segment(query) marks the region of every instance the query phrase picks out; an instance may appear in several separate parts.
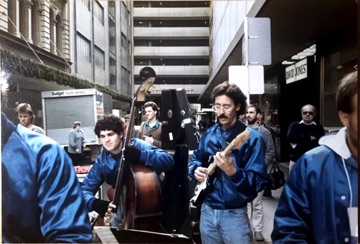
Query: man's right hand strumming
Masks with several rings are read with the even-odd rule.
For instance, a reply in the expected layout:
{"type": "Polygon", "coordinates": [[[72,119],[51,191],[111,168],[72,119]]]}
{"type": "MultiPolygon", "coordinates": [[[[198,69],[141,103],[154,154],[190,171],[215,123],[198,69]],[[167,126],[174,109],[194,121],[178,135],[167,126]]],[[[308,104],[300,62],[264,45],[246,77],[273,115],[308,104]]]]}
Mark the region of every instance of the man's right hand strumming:
{"type": "Polygon", "coordinates": [[[197,167],[194,173],[194,175],[197,181],[201,182],[205,180],[207,175],[207,168],[203,167],[197,167]]]}

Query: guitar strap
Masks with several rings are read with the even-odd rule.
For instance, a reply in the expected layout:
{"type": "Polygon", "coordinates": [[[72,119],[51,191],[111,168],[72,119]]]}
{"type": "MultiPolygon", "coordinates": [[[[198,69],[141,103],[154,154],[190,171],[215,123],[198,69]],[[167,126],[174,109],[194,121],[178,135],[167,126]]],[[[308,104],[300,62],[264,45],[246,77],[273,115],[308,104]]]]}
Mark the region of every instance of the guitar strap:
{"type": "MultiPolygon", "coordinates": [[[[230,134],[226,140],[227,144],[228,144],[238,135],[245,130],[247,126],[245,125],[241,122],[240,122],[234,129],[232,133],[230,134]]],[[[225,149],[225,148],[228,145],[224,146],[223,146],[222,150],[225,149]]]]}
{"type": "MultiPolygon", "coordinates": [[[[238,135],[245,130],[247,126],[240,122],[234,129],[233,131],[228,137],[225,141],[227,143],[223,143],[223,145],[221,149],[219,149],[219,151],[223,151],[232,140],[238,135]]],[[[213,161],[213,155],[211,155],[208,160],[207,164],[204,165],[204,167],[208,167],[213,161]]]]}

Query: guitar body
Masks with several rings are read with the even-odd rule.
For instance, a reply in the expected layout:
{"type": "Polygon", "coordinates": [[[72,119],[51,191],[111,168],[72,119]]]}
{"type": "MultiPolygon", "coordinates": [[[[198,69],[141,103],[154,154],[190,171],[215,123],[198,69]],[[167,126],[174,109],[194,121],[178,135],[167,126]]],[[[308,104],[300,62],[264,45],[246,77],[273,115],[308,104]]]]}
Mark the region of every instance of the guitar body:
{"type": "Polygon", "coordinates": [[[160,206],[161,202],[161,192],[160,183],[156,174],[151,168],[140,164],[130,163],[124,168],[126,171],[124,175],[124,184],[122,188],[123,202],[124,209],[123,210],[123,227],[126,229],[134,229],[152,231],[161,231],[161,220],[162,214],[160,206]]]}
{"type": "Polygon", "coordinates": [[[211,184],[212,180],[212,177],[207,176],[205,180],[201,182],[198,182],[198,183],[195,188],[193,197],[190,199],[190,203],[194,206],[196,207],[200,207],[203,202],[205,198],[213,189],[213,185],[211,184]]]}

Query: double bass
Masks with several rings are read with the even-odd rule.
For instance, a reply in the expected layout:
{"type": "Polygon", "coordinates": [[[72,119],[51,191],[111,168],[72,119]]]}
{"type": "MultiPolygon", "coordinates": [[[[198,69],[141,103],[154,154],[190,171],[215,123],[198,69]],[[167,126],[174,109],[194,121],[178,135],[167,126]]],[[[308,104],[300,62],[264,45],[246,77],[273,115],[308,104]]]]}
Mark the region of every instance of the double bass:
{"type": "MultiPolygon", "coordinates": [[[[160,183],[156,172],[147,166],[133,162],[129,162],[122,158],[120,164],[115,187],[115,192],[113,201],[116,206],[121,208],[122,222],[122,228],[127,229],[134,229],[152,231],[161,231],[161,224],[160,224],[162,215],[161,206],[161,192],[160,183]]],[[[130,144],[130,140],[133,134],[134,118],[137,113],[137,106],[146,102],[148,97],[148,90],[154,83],[156,75],[154,70],[149,67],[145,67],[140,70],[140,76],[146,79],[137,90],[132,100],[129,122],[123,145],[123,149],[130,144]]]]}

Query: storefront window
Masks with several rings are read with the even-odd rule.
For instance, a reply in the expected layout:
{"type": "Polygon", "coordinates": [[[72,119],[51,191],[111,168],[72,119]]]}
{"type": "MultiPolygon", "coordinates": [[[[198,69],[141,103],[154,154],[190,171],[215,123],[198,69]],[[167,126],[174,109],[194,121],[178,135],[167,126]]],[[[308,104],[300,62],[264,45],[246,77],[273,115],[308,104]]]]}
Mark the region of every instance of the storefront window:
{"type": "Polygon", "coordinates": [[[345,75],[350,72],[354,71],[357,67],[357,60],[356,58],[357,54],[356,47],[352,47],[354,48],[345,49],[335,53],[328,55],[324,57],[324,81],[323,114],[323,125],[326,130],[335,130],[340,127],[343,127],[338,117],[338,113],[336,108],[335,95],[339,80],[345,75]]]}

